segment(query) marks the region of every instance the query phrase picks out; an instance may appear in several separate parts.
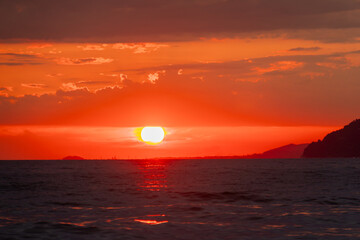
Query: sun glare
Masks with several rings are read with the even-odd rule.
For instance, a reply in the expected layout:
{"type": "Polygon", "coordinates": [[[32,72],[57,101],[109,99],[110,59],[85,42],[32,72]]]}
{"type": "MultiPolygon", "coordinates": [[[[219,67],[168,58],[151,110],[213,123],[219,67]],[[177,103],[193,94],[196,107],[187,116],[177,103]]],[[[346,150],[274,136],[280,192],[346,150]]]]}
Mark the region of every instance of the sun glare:
{"type": "Polygon", "coordinates": [[[157,127],[152,126],[148,126],[136,130],[135,132],[137,132],[141,134],[136,134],[139,140],[151,145],[155,145],[161,143],[163,140],[166,134],[165,130],[161,127],[155,126],[157,127]]]}

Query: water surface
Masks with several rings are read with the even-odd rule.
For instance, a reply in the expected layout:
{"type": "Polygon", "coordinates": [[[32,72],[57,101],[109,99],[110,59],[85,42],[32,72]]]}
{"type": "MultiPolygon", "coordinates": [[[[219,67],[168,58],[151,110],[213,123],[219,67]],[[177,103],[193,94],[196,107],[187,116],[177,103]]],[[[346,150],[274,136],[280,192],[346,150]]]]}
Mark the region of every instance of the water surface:
{"type": "Polygon", "coordinates": [[[360,159],[300,159],[294,160],[276,159],[260,160],[199,160],[113,161],[0,161],[0,235],[2,239],[205,239],[360,239],[360,159]]]}

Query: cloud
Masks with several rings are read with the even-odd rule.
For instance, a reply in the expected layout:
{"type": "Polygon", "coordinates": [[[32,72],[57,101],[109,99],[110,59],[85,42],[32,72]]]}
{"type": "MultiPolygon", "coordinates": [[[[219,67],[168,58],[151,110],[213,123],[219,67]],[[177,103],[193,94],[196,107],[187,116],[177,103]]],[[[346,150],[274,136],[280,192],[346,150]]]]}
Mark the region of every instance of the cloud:
{"type": "Polygon", "coordinates": [[[34,54],[30,54],[14,53],[9,52],[7,53],[0,53],[0,56],[7,56],[19,58],[38,58],[38,56],[34,54]]]}
{"type": "Polygon", "coordinates": [[[295,48],[289,49],[289,51],[297,51],[295,52],[300,51],[317,51],[321,49],[320,47],[299,47],[295,48]]]}
{"type": "Polygon", "coordinates": [[[296,39],[313,40],[325,43],[355,43],[359,42],[359,33],[360,27],[349,27],[347,28],[318,28],[308,29],[286,30],[280,30],[274,31],[269,34],[264,34],[260,36],[264,37],[279,37],[291,39],[296,39]]]}
{"type": "Polygon", "coordinates": [[[14,53],[12,52],[6,52],[4,53],[0,53],[0,65],[7,66],[12,66],[31,65],[35,65],[44,64],[39,60],[43,60],[38,55],[34,54],[14,53]]]}
{"type": "Polygon", "coordinates": [[[68,58],[62,57],[64,58],[60,58],[56,59],[56,62],[61,65],[95,65],[109,63],[113,62],[115,60],[108,58],[98,57],[80,58],[68,58]]]}
{"type": "Polygon", "coordinates": [[[0,86],[0,96],[8,97],[9,95],[8,91],[9,92],[12,92],[13,91],[13,87],[0,86]]]}
{"type": "Polygon", "coordinates": [[[120,82],[122,82],[128,79],[128,76],[126,74],[120,73],[112,73],[110,74],[100,73],[101,76],[112,77],[121,79],[120,80],[120,82]]]}
{"type": "MultiPolygon", "coordinates": [[[[360,27],[360,2],[356,0],[305,0],[301,1],[291,0],[287,1],[281,0],[248,0],[240,1],[236,0],[218,1],[193,1],[181,0],[177,1],[159,0],[150,3],[146,0],[124,1],[101,0],[92,1],[90,5],[86,0],[71,1],[65,0],[55,3],[44,0],[12,1],[2,1],[0,9],[0,21],[8,23],[2,25],[0,31],[0,38],[4,41],[22,41],[26,40],[49,41],[94,42],[142,42],[147,41],[151,42],[196,39],[200,37],[226,37],[257,32],[257,35],[279,30],[285,32],[302,30],[299,36],[305,35],[310,36],[312,30],[322,30],[333,31],[360,27]],[[23,10],[19,12],[19,3],[23,10]]],[[[353,30],[349,38],[359,37],[358,30],[353,30]]],[[[320,35],[316,36],[327,40],[320,35]]]]}
{"type": "Polygon", "coordinates": [[[79,85],[100,85],[107,84],[111,84],[114,82],[108,81],[80,81],[74,84],[79,85]]]}
{"type": "Polygon", "coordinates": [[[11,87],[0,87],[0,91],[13,91],[13,88],[11,87]]]}
{"type": "Polygon", "coordinates": [[[61,73],[55,73],[51,74],[46,74],[46,77],[51,77],[51,78],[63,76],[63,74],[61,73]]]}
{"type": "Polygon", "coordinates": [[[160,71],[158,71],[154,73],[149,73],[147,77],[148,81],[152,84],[154,84],[159,80],[160,74],[165,74],[166,71],[164,70],[160,71]]]}
{"type": "Polygon", "coordinates": [[[88,89],[85,87],[79,87],[78,88],[77,83],[73,83],[69,82],[71,83],[63,83],[61,88],[66,91],[72,91],[85,89],[86,90],[88,89]]]}
{"type": "Polygon", "coordinates": [[[128,79],[128,76],[125,74],[120,73],[119,75],[121,82],[122,82],[128,79]]]}
{"type": "Polygon", "coordinates": [[[107,44],[96,45],[94,44],[88,44],[84,46],[82,45],[78,46],[78,48],[80,48],[85,51],[100,51],[104,50],[107,45],[107,44]]]}
{"type": "Polygon", "coordinates": [[[30,65],[39,65],[44,63],[36,62],[0,62],[0,66],[15,66],[30,65]]]}
{"type": "Polygon", "coordinates": [[[314,55],[310,54],[302,55],[276,55],[272,56],[238,60],[219,62],[204,62],[185,64],[181,64],[161,65],[152,67],[135,69],[122,69],[123,71],[132,72],[139,74],[146,72],[155,72],[159,69],[163,69],[167,71],[175,71],[178,73],[180,68],[184,71],[191,70],[188,76],[193,77],[213,75],[224,78],[225,77],[234,80],[254,82],[272,76],[276,74],[280,77],[290,77],[289,74],[298,74],[302,71],[317,72],[330,71],[334,68],[345,69],[351,66],[351,61],[347,56],[354,56],[355,59],[360,53],[360,51],[348,51],[335,53],[314,55]]]}
{"type": "Polygon", "coordinates": [[[22,83],[21,86],[29,88],[33,88],[40,89],[48,87],[48,86],[44,84],[34,83],[22,83]]]}
{"type": "Polygon", "coordinates": [[[149,73],[148,75],[148,79],[150,83],[155,84],[156,82],[159,78],[159,73],[155,72],[157,73],[149,73]]]}
{"type": "Polygon", "coordinates": [[[117,43],[112,46],[114,47],[112,48],[121,50],[128,49],[133,50],[133,53],[138,54],[142,53],[146,53],[150,52],[155,51],[162,47],[166,47],[169,46],[164,44],[148,43],[117,43]]]}
{"type": "Polygon", "coordinates": [[[82,81],[74,82],[64,83],[61,85],[61,89],[65,91],[69,92],[77,90],[85,90],[90,92],[96,92],[105,89],[110,88],[108,89],[118,88],[122,88],[122,86],[117,85],[117,83],[116,82],[108,81],[103,81],[99,80],[97,81],[82,81]]]}
{"type": "Polygon", "coordinates": [[[302,67],[304,64],[305,63],[294,61],[277,61],[279,62],[271,63],[269,67],[263,68],[257,67],[255,67],[252,69],[260,74],[261,74],[278,71],[287,71],[302,67]]]}
{"type": "Polygon", "coordinates": [[[50,49],[49,54],[58,54],[62,53],[62,51],[54,49],[52,50],[51,51],[50,49]]]}

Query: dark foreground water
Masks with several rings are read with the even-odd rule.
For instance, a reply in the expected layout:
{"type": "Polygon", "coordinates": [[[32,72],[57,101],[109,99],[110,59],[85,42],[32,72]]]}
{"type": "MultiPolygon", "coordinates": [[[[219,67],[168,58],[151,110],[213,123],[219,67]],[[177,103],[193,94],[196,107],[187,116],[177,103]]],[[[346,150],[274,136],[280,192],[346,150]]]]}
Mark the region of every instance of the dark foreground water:
{"type": "Polygon", "coordinates": [[[0,161],[0,239],[207,239],[360,239],[360,159],[301,159],[297,160],[216,160],[132,161],[0,161]]]}

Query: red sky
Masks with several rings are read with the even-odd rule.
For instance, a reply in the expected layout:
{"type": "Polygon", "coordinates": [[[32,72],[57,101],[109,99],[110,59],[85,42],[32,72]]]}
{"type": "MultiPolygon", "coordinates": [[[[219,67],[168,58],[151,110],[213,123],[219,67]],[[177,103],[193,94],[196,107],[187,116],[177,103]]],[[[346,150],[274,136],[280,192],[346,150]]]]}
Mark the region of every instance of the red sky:
{"type": "Polygon", "coordinates": [[[136,158],[166,156],[175,157],[190,156],[248,154],[290,143],[311,142],[358,117],[360,113],[360,2],[356,0],[275,1],[259,0],[232,1],[228,0],[188,0],[78,1],[12,0],[0,2],[0,159],[62,158],[67,155],[79,155],[89,158],[136,158]],[[169,132],[162,144],[150,146],[138,141],[133,133],[134,128],[148,125],[162,126],[169,132]]]}

